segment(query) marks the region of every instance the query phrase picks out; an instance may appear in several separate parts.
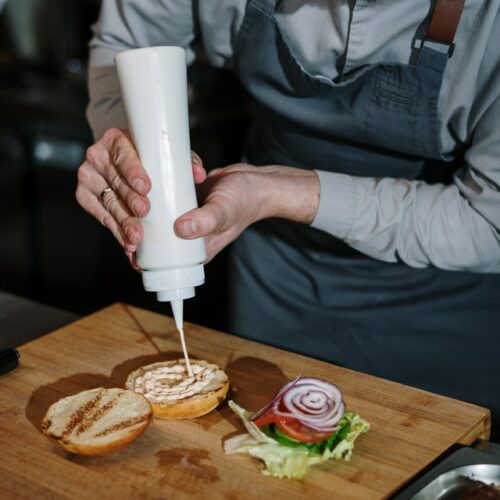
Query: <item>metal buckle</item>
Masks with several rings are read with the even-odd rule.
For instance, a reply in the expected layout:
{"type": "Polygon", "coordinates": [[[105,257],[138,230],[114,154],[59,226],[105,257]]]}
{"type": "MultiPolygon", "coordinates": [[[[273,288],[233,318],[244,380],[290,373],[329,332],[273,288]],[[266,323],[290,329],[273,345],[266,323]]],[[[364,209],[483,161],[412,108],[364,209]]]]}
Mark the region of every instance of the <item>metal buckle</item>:
{"type": "Polygon", "coordinates": [[[448,58],[450,58],[453,56],[455,48],[455,40],[450,44],[448,44],[439,40],[433,39],[426,36],[421,40],[416,40],[415,45],[417,45],[420,41],[419,49],[423,48],[424,46],[433,50],[437,51],[441,53],[447,54],[448,58]]]}

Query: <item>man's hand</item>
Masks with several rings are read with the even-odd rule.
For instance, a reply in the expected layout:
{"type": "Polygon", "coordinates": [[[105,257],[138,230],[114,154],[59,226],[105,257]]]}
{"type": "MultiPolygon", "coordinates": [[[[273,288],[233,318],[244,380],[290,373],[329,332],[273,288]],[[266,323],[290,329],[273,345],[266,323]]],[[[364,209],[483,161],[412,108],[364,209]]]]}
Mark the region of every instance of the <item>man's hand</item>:
{"type": "MultiPolygon", "coordinates": [[[[143,237],[143,230],[138,218],[145,216],[151,207],[146,196],[152,186],[144,168],[141,164],[132,140],[128,131],[117,129],[109,129],[102,138],[87,150],[86,161],[78,168],[78,182],[76,192],[76,199],[81,206],[112,232],[124,249],[132,264],[137,269],[135,254],[138,245],[143,237]],[[108,187],[113,189],[104,191],[108,187]]],[[[198,156],[193,153],[193,171],[195,182],[202,182],[206,176],[202,163],[198,156]]]]}
{"type": "Polygon", "coordinates": [[[270,217],[280,217],[307,224],[312,222],[316,214],[319,202],[320,190],[319,181],[315,172],[290,167],[276,166],[257,167],[246,164],[238,164],[210,171],[206,179],[197,189],[202,206],[179,217],[175,223],[175,230],[178,236],[188,239],[205,237],[207,252],[207,262],[236,238],[246,227],[259,220],[270,217]]]}

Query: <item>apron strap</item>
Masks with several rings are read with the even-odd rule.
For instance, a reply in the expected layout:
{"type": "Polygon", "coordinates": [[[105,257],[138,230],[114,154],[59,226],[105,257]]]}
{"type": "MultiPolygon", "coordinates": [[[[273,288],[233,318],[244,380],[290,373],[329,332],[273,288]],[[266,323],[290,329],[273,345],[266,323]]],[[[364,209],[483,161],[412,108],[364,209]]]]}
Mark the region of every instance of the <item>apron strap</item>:
{"type": "Polygon", "coordinates": [[[454,44],[455,35],[459,22],[464,5],[464,0],[436,0],[436,4],[432,16],[426,38],[451,46],[454,44]]]}

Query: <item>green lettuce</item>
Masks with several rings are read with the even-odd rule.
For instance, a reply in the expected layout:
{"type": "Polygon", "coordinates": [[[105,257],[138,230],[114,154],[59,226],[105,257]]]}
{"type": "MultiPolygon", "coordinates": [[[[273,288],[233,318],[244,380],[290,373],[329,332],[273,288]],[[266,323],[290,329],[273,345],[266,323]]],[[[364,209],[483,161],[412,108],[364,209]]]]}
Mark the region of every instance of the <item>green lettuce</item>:
{"type": "Polygon", "coordinates": [[[239,435],[225,441],[224,446],[225,453],[247,453],[262,460],[265,464],[262,474],[283,478],[301,479],[312,465],[323,462],[331,458],[347,460],[351,458],[355,441],[360,434],[369,430],[370,424],[354,412],[346,412],[340,421],[338,430],[326,440],[318,443],[301,443],[287,437],[272,425],[266,427],[261,430],[250,420],[252,413],[242,408],[230,400],[228,406],[240,417],[248,432],[247,434],[239,435]]]}

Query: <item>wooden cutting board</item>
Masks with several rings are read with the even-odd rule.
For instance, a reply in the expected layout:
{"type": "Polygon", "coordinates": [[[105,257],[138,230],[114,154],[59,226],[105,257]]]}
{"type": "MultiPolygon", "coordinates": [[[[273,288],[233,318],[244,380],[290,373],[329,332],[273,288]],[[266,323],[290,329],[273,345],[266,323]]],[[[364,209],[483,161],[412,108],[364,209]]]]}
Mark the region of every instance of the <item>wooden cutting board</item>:
{"type": "Polygon", "coordinates": [[[359,373],[190,324],[186,325],[187,342],[192,356],[214,362],[224,368],[232,385],[232,398],[243,407],[254,410],[264,405],[283,383],[301,373],[334,381],[343,390],[348,409],[355,411],[371,423],[372,429],[358,439],[351,462],[330,461],[312,468],[303,480],[276,479],[260,474],[260,461],[246,455],[225,455],[221,446],[225,439],[243,431],[241,423],[225,404],[206,416],[192,421],[155,421],[145,434],[130,446],[113,455],[93,458],[72,456],[56,446],[40,433],[40,422],[50,404],[62,397],[90,388],[122,386],[128,373],[140,366],[163,359],[179,357],[182,353],[172,318],[121,304],[116,304],[21,347],[21,367],[0,378],[0,498],[128,498],[147,499],[216,498],[349,498],[360,499],[383,498],[395,492],[423,468],[455,443],[469,444],[477,438],[488,438],[490,417],[486,409],[359,373]]]}

